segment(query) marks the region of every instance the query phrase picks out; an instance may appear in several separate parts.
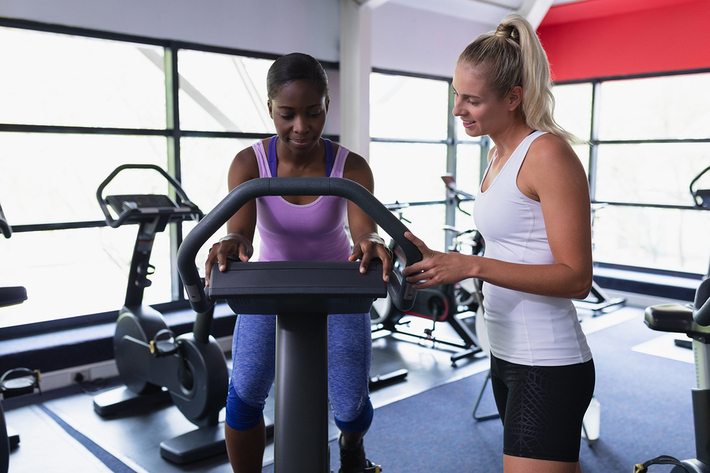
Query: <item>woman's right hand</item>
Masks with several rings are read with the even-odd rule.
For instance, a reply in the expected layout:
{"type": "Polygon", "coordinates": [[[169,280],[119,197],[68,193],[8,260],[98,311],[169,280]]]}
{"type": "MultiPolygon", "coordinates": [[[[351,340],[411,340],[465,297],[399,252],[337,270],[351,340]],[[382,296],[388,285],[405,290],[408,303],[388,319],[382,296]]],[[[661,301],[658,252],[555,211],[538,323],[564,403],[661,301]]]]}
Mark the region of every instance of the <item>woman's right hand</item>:
{"type": "Polygon", "coordinates": [[[226,270],[226,262],[228,258],[237,258],[243,262],[247,262],[251,257],[253,253],[253,247],[251,242],[248,238],[236,233],[231,233],[221,239],[211,247],[208,256],[205,266],[205,280],[206,286],[209,286],[212,267],[216,263],[220,271],[226,270]]]}

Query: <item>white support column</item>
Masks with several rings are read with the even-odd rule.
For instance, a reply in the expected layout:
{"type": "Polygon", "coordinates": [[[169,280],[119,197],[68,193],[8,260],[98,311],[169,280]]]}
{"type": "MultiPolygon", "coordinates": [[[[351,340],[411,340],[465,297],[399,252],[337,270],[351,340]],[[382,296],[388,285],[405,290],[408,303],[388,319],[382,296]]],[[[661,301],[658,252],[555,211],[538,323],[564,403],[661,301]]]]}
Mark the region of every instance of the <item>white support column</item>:
{"type": "Polygon", "coordinates": [[[371,68],[371,9],[367,6],[361,6],[354,0],[341,0],[340,79],[340,142],[346,147],[369,160],[369,146],[370,142],[369,121],[370,108],[369,103],[370,90],[369,83],[371,68]]]}

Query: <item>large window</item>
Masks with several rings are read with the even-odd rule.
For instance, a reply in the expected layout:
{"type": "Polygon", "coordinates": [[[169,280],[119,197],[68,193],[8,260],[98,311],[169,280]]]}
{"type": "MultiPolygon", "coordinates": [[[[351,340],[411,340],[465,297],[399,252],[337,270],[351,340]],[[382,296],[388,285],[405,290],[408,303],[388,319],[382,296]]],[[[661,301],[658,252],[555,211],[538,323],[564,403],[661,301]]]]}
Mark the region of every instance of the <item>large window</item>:
{"type": "Polygon", "coordinates": [[[445,79],[414,77],[375,71],[371,76],[370,85],[371,89],[370,132],[372,139],[370,150],[370,162],[375,178],[375,195],[386,204],[408,204],[408,207],[398,210],[408,227],[432,248],[444,250],[447,245],[446,225],[454,225],[466,229],[473,225],[470,216],[452,211],[452,202],[447,202],[446,188],[441,178],[445,174],[454,174],[460,189],[474,194],[480,178],[480,140],[468,138],[462,130],[457,130],[451,112],[452,106],[449,99],[451,92],[450,81],[445,79]]]}
{"type": "MultiPolygon", "coordinates": [[[[12,48],[0,48],[0,123],[0,202],[14,233],[10,240],[0,239],[0,286],[24,285],[30,298],[23,304],[3,309],[0,327],[85,315],[114,312],[123,302],[133,248],[138,228],[134,225],[114,229],[106,226],[95,195],[99,184],[118,166],[125,163],[156,164],[181,179],[188,195],[206,213],[227,194],[226,170],[237,151],[274,131],[266,109],[265,74],[273,59],[190,49],[190,45],[157,42],[149,44],[129,38],[78,30],[36,31],[8,24],[0,27],[0,44],[11,44],[12,48]]],[[[181,231],[173,224],[157,236],[150,263],[156,268],[145,294],[145,302],[152,304],[184,300],[174,268],[174,243],[195,225],[186,222],[181,231]]],[[[124,171],[105,189],[104,194],[168,193],[168,183],[156,172],[124,171]]]]}
{"type": "MultiPolygon", "coordinates": [[[[274,56],[75,29],[37,25],[37,29],[0,19],[0,43],[13,45],[0,51],[0,202],[15,233],[10,240],[0,239],[0,285],[25,285],[30,299],[22,305],[3,309],[0,327],[89,314],[114,313],[123,299],[137,227],[108,228],[94,196],[99,183],[119,164],[151,162],[179,177],[191,199],[207,213],[227,193],[226,170],[237,151],[274,132],[266,107],[265,76],[274,56]]],[[[586,142],[573,147],[590,176],[590,190],[595,206],[594,233],[596,262],[704,274],[710,261],[710,247],[703,237],[710,233],[710,213],[696,210],[688,192],[689,181],[710,162],[710,98],[697,92],[710,84],[710,72],[556,85],[554,90],[557,101],[556,118],[567,129],[586,142]]],[[[489,139],[466,137],[459,120],[452,116],[451,79],[378,71],[371,73],[371,132],[370,163],[375,176],[376,196],[386,204],[407,204],[399,212],[410,228],[433,248],[444,250],[450,238],[443,229],[448,224],[464,230],[474,225],[470,216],[455,210],[440,176],[453,173],[460,189],[475,195],[485,165],[489,139]]],[[[157,237],[151,262],[156,268],[145,294],[146,303],[185,302],[175,270],[174,245],[195,225],[171,226],[157,237]]],[[[109,193],[165,193],[168,187],[158,174],[127,173],[105,190],[109,193]]],[[[326,64],[333,94],[337,96],[337,67],[326,64]]],[[[474,203],[467,200],[460,207],[470,214],[474,203]]],[[[325,133],[335,135],[329,123],[325,133]]],[[[710,187],[710,176],[701,186],[710,187]]]]}
{"type": "MultiPolygon", "coordinates": [[[[691,180],[710,163],[710,98],[696,92],[710,86],[710,73],[692,73],[657,77],[634,78],[555,86],[554,90],[557,101],[556,118],[561,124],[581,138],[590,140],[589,146],[575,146],[576,151],[589,171],[592,197],[595,203],[594,236],[594,258],[596,262],[657,270],[701,274],[707,273],[710,260],[710,247],[704,237],[710,230],[710,213],[695,208],[689,189],[691,180]]],[[[710,188],[710,175],[700,186],[710,188]]]]}

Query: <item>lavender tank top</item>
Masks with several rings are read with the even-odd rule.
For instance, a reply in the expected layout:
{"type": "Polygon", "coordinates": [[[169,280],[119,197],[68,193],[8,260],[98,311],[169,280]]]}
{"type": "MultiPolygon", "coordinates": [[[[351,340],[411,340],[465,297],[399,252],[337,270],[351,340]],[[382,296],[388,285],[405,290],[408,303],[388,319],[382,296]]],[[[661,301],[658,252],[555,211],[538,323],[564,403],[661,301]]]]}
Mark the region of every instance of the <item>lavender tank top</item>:
{"type": "MultiPolygon", "coordinates": [[[[331,196],[320,196],[314,202],[304,205],[292,204],[280,196],[264,196],[256,199],[257,217],[257,228],[261,241],[258,261],[338,261],[347,260],[351,253],[351,245],[345,230],[345,220],[347,209],[347,200],[341,197],[331,196]]],[[[277,159],[275,146],[277,137],[271,137],[268,158],[261,140],[252,146],[256,154],[260,177],[275,177],[277,159]]],[[[345,161],[350,151],[341,145],[335,157],[331,140],[323,139],[326,144],[327,173],[331,166],[329,177],[342,177],[345,161]]]]}

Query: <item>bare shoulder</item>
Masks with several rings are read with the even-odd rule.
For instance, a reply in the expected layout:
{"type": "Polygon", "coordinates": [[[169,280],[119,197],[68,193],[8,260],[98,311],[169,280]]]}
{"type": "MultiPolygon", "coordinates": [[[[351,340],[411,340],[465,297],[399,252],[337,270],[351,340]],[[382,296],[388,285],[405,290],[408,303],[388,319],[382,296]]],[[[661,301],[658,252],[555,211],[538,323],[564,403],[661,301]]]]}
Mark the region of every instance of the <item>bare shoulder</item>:
{"type": "Polygon", "coordinates": [[[564,191],[569,193],[569,189],[586,189],[588,184],[585,170],[580,160],[570,145],[563,139],[552,134],[548,133],[537,138],[531,145],[519,174],[518,183],[520,190],[529,197],[539,201],[541,193],[546,189],[567,189],[564,191]]]}
{"type": "Polygon", "coordinates": [[[553,160],[566,160],[573,158],[579,161],[577,157],[569,143],[563,139],[551,133],[547,133],[540,136],[532,142],[529,150],[528,157],[538,160],[542,160],[546,161],[553,160]]]}
{"type": "Polygon", "coordinates": [[[238,185],[251,179],[258,178],[259,176],[259,170],[255,152],[251,146],[239,151],[233,159],[229,169],[228,179],[229,189],[232,189],[238,185]]]}
{"type": "Polygon", "coordinates": [[[363,157],[356,153],[350,151],[345,162],[343,172],[343,177],[356,182],[362,185],[373,192],[374,180],[371,169],[367,161],[363,157]]]}
{"type": "Polygon", "coordinates": [[[344,173],[362,171],[360,170],[365,170],[369,171],[370,169],[369,165],[365,159],[361,156],[351,151],[350,151],[346,159],[344,167],[344,173]]]}

